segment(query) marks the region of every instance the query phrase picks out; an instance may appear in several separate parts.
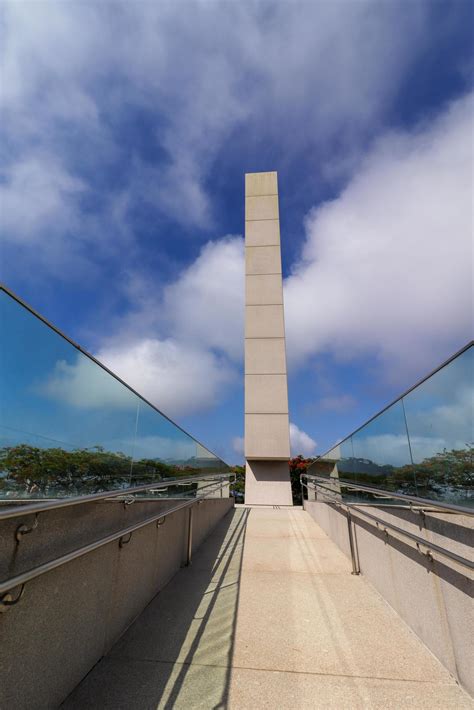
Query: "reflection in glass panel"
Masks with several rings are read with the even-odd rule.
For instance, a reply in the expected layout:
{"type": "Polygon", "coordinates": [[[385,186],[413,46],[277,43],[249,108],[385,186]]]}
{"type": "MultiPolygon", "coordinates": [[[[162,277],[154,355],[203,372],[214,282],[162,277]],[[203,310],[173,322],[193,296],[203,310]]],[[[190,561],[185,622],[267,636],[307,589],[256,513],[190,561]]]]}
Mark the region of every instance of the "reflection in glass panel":
{"type": "Polygon", "coordinates": [[[354,474],[358,483],[386,489],[412,495],[416,494],[415,480],[412,469],[410,451],[405,422],[403,409],[401,401],[397,401],[390,407],[352,435],[354,456],[354,474]]]}
{"type": "MultiPolygon", "coordinates": [[[[319,485],[318,488],[318,498],[329,499],[335,496],[340,500],[342,489],[338,479],[353,480],[353,451],[351,438],[350,437],[334,447],[324,455],[315,460],[308,470],[309,474],[328,478],[328,483],[319,485]]],[[[345,494],[344,499],[349,498],[345,494]]]]}
{"type": "Polygon", "coordinates": [[[338,477],[348,480],[354,480],[354,458],[352,437],[349,438],[340,443],[339,446],[341,458],[337,463],[337,473],[338,477]]]}
{"type": "Polygon", "coordinates": [[[79,495],[128,485],[130,479],[132,446],[138,398],[120,383],[3,291],[0,291],[0,312],[2,336],[0,377],[1,405],[0,411],[1,453],[0,492],[7,498],[79,495]]]}
{"type": "Polygon", "coordinates": [[[329,476],[336,478],[340,477],[350,479],[352,478],[353,470],[353,452],[351,439],[350,437],[334,447],[324,455],[316,459],[307,471],[312,475],[329,476]]]}
{"type": "MultiPolygon", "coordinates": [[[[474,506],[474,471],[473,460],[474,418],[474,346],[470,345],[456,357],[345,440],[315,461],[308,473],[335,477],[393,492],[468,506],[474,506]]],[[[381,496],[352,492],[341,484],[339,489],[346,501],[350,496],[358,500],[381,502],[381,496]]],[[[387,496],[384,503],[397,501],[387,496]]]]}
{"type": "Polygon", "coordinates": [[[195,464],[196,454],[196,443],[193,439],[145,402],[141,401],[137,421],[132,479],[133,485],[144,484],[154,480],[179,477],[188,477],[199,473],[195,464]]]}
{"type": "Polygon", "coordinates": [[[201,473],[225,473],[230,471],[230,468],[226,465],[214,454],[197,441],[197,450],[196,463],[199,468],[201,473]]]}
{"type": "Polygon", "coordinates": [[[418,487],[418,494],[422,497],[441,499],[450,502],[474,505],[473,486],[474,482],[473,459],[474,347],[471,346],[448,364],[406,395],[403,399],[413,460],[413,467],[418,487]]]}
{"type": "Polygon", "coordinates": [[[165,478],[200,473],[203,467],[212,468],[216,459],[211,453],[200,455],[205,464],[199,462],[196,442],[99,365],[79,350],[0,288],[0,323],[2,335],[0,349],[0,498],[6,499],[73,496],[118,489],[165,478]]]}

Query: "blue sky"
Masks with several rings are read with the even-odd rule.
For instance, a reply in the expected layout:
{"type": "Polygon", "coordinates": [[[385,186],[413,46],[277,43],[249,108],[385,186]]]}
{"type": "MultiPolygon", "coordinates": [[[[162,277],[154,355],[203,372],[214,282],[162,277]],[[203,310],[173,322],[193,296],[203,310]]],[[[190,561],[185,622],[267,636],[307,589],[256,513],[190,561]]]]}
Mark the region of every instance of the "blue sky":
{"type": "Polygon", "coordinates": [[[321,453],[471,339],[472,312],[472,2],[186,2],[175,3],[4,2],[0,11],[2,118],[0,158],[1,278],[10,288],[105,363],[191,433],[230,462],[240,461],[239,439],[243,434],[242,345],[243,329],[243,173],[277,169],[279,177],[293,453],[321,453]]]}

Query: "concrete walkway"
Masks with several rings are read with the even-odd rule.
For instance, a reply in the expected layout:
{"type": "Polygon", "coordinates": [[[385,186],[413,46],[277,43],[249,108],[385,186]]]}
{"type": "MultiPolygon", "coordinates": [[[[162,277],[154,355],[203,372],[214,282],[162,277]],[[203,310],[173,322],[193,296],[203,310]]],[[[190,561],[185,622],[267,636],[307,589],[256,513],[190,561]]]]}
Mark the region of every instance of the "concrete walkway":
{"type": "Polygon", "coordinates": [[[195,555],[192,566],[182,570],[155,599],[105,658],[95,667],[63,705],[68,710],[90,708],[103,710],[210,709],[248,709],[351,708],[432,708],[474,708],[474,704],[443,667],[363,578],[352,576],[349,562],[305,511],[298,509],[260,508],[238,508],[227,516],[195,555]]]}

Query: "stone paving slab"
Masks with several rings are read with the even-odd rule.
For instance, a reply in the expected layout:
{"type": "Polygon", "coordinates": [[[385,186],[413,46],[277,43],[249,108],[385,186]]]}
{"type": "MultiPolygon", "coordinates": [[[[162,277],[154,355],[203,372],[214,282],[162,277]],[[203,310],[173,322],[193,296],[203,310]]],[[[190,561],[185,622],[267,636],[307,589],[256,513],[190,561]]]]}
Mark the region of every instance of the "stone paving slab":
{"type": "Polygon", "coordinates": [[[243,562],[243,572],[262,571],[270,571],[278,574],[288,572],[297,572],[309,574],[325,573],[330,574],[351,574],[351,563],[329,538],[321,539],[317,538],[291,537],[283,538],[256,537],[248,539],[244,549],[243,562]]]}
{"type": "Polygon", "coordinates": [[[196,594],[191,598],[192,590],[169,585],[168,589],[156,599],[156,604],[149,605],[136,622],[115,646],[110,653],[111,657],[129,659],[164,661],[194,662],[210,665],[227,665],[235,628],[238,587],[237,583],[229,583],[222,588],[207,593],[206,574],[202,572],[188,577],[195,586],[196,594]]]}
{"type": "Polygon", "coordinates": [[[188,665],[106,658],[69,699],[65,706],[69,710],[203,710],[231,708],[241,710],[323,710],[327,708],[331,710],[424,710],[472,710],[473,705],[468,697],[454,684],[403,681],[271,671],[213,666],[188,665]]]}
{"type": "Polygon", "coordinates": [[[269,537],[281,539],[292,538],[301,538],[303,535],[306,540],[313,539],[329,539],[325,532],[311,519],[305,518],[295,514],[277,517],[275,515],[271,516],[262,515],[263,511],[259,511],[258,517],[250,516],[247,523],[246,530],[246,537],[269,537]]]}
{"type": "Polygon", "coordinates": [[[208,710],[228,707],[229,683],[230,670],[225,667],[203,667],[196,664],[187,665],[149,661],[126,660],[107,657],[103,659],[79,686],[63,705],[68,710],[203,710],[208,710]]]}
{"type": "Polygon", "coordinates": [[[364,579],[350,575],[350,563],[303,510],[242,507],[226,516],[196,554],[191,567],[183,569],[145,610],[103,661],[99,662],[63,705],[68,709],[132,710],[183,709],[278,710],[306,708],[365,709],[474,708],[474,704],[451,676],[364,579]]]}
{"type": "Polygon", "coordinates": [[[450,683],[451,676],[390,608],[361,578],[346,574],[323,574],[246,572],[241,579],[237,622],[233,661],[236,666],[268,670],[312,672],[406,680],[437,680],[450,683]],[[264,614],[261,606],[265,599],[264,614]]]}
{"type": "MultiPolygon", "coordinates": [[[[428,683],[398,681],[311,674],[253,670],[234,668],[231,677],[228,701],[228,707],[249,710],[345,710],[445,710],[449,708],[457,710],[472,710],[473,705],[467,695],[454,684],[428,683]]],[[[180,710],[184,710],[184,706],[177,706],[180,710]]]]}

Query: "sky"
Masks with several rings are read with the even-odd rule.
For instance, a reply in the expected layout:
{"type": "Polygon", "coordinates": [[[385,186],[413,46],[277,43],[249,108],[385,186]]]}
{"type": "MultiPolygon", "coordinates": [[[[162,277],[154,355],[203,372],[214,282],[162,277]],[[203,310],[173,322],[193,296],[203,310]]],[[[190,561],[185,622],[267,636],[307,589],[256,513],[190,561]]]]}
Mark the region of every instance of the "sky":
{"type": "MultiPolygon", "coordinates": [[[[292,452],[309,456],[324,452],[472,339],[473,103],[473,6],[470,1],[310,2],[138,2],[3,2],[0,8],[0,274],[6,285],[227,462],[241,463],[243,430],[244,172],[278,170],[279,184],[292,452]]],[[[78,374],[71,368],[60,375],[74,383],[78,374]]]]}

